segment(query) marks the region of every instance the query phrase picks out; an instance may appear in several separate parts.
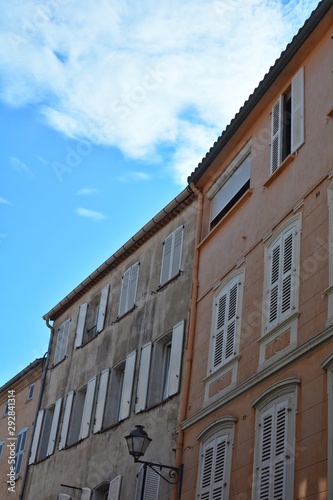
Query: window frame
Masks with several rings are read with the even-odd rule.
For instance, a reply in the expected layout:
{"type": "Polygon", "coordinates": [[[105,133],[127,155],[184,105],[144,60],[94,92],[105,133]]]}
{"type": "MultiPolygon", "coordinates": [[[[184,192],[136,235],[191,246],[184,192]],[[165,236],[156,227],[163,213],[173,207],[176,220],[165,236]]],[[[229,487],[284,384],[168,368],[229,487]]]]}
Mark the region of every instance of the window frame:
{"type": "Polygon", "coordinates": [[[92,419],[92,413],[95,396],[96,376],[93,376],[86,384],[82,386],[75,392],[71,410],[71,415],[69,423],[69,427],[67,441],[67,446],[70,446],[82,441],[89,436],[92,419]]]}

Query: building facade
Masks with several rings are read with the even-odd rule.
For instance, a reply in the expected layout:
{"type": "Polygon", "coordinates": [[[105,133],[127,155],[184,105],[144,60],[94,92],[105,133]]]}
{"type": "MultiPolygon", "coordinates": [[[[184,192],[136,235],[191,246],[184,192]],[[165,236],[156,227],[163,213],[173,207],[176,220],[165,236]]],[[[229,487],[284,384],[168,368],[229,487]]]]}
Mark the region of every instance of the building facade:
{"type": "Polygon", "coordinates": [[[199,243],[195,257],[198,261],[196,310],[192,310],[195,324],[188,345],[193,346],[187,355],[192,360],[190,383],[182,424],[182,454],[178,459],[185,463],[182,500],[204,499],[245,500],[333,499],[333,398],[332,394],[333,346],[333,110],[333,6],[331,1],[323,0],[189,178],[190,185],[198,195],[202,206],[199,243]]]}
{"type": "Polygon", "coordinates": [[[29,463],[25,500],[40,498],[45,500],[88,499],[96,500],[138,498],[170,499],[176,486],[171,486],[156,473],[134,462],[128,451],[125,438],[136,425],[143,425],[152,441],[144,459],[172,466],[175,462],[175,445],[177,438],[179,419],[179,400],[182,387],[183,357],[186,347],[190,302],[192,294],[192,274],[197,207],[196,197],[188,188],[181,193],[111,257],[48,313],[43,317],[53,329],[44,392],[35,425],[35,430],[29,463]]]}
{"type": "Polygon", "coordinates": [[[25,474],[31,442],[33,429],[33,423],[35,420],[41,384],[44,362],[44,358],[38,358],[0,388],[0,482],[1,486],[0,491],[0,496],[1,500],[19,498],[25,479],[25,474]]]}

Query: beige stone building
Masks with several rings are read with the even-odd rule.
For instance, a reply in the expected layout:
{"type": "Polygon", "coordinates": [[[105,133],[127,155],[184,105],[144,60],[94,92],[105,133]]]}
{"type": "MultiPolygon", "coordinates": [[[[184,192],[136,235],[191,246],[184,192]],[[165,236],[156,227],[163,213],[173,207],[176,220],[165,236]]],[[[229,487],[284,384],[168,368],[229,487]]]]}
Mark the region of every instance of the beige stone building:
{"type": "Polygon", "coordinates": [[[36,421],[24,500],[86,499],[99,500],[169,498],[177,488],[164,481],[157,473],[134,462],[128,451],[125,438],[136,425],[143,425],[152,441],[143,459],[170,466],[174,465],[179,419],[179,404],[188,330],[190,302],[192,294],[192,275],[197,207],[196,196],[187,188],[168,205],[94,272],[43,317],[53,329],[44,392],[36,421]]]}
{"type": "Polygon", "coordinates": [[[251,500],[324,500],[333,498],[333,135],[333,5],[331,0],[323,0],[291,42],[189,178],[192,187],[198,191],[201,207],[200,237],[195,257],[198,261],[196,309],[193,309],[194,325],[190,330],[187,358],[191,360],[191,373],[188,399],[184,394],[182,432],[179,436],[177,461],[184,464],[182,500],[251,500]]]}
{"type": "Polygon", "coordinates": [[[20,498],[25,478],[26,470],[33,429],[33,423],[35,419],[39,397],[44,363],[44,359],[41,358],[34,361],[0,388],[0,500],[20,498]]]}

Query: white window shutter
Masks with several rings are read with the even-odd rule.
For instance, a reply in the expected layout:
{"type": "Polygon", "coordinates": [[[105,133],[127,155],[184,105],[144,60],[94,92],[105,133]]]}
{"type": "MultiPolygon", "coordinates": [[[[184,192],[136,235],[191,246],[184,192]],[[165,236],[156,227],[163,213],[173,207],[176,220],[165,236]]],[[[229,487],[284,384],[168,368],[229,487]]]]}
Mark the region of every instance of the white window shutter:
{"type": "Polygon", "coordinates": [[[217,368],[222,364],[223,360],[223,355],[225,339],[226,320],[227,300],[227,294],[224,290],[217,298],[217,301],[215,305],[215,325],[214,338],[213,361],[213,368],[217,368]]]}
{"type": "Polygon", "coordinates": [[[48,456],[52,454],[54,452],[56,436],[57,434],[59,420],[62,402],[62,398],[60,398],[56,401],[55,405],[50,433],[46,455],[48,456]]]}
{"type": "Polygon", "coordinates": [[[88,381],[87,387],[82,415],[80,432],[79,436],[79,440],[85,439],[88,436],[90,427],[92,411],[96,382],[96,376],[95,376],[88,381]]]}
{"type": "Polygon", "coordinates": [[[131,269],[130,267],[129,269],[127,269],[122,278],[121,297],[120,295],[119,311],[118,315],[121,316],[126,312],[127,308],[127,300],[130,277],[130,273],[131,269]]]}
{"type": "Polygon", "coordinates": [[[108,298],[109,290],[109,284],[102,289],[101,294],[100,301],[97,318],[97,333],[103,330],[104,326],[106,310],[108,298]]]}
{"type": "Polygon", "coordinates": [[[35,426],[34,431],[33,439],[32,443],[30,456],[29,460],[29,464],[34,463],[36,459],[37,453],[42,424],[45,410],[44,411],[43,409],[38,412],[35,426]]]}
{"type": "Polygon", "coordinates": [[[277,102],[273,106],[271,113],[271,156],[270,160],[271,166],[270,170],[271,174],[274,173],[281,163],[282,139],[282,111],[283,107],[282,100],[282,96],[280,96],[277,102]]]}
{"type": "Polygon", "coordinates": [[[82,488],[80,500],[90,500],[91,496],[91,489],[89,488],[82,488]]]}
{"type": "Polygon", "coordinates": [[[109,375],[109,369],[107,369],[102,372],[100,376],[98,392],[95,412],[95,416],[93,429],[93,433],[97,433],[102,429],[104,412],[105,406],[109,375]]]}
{"type": "Polygon", "coordinates": [[[179,389],[181,372],[182,349],[183,345],[184,322],[183,320],[175,325],[173,329],[171,348],[170,360],[169,377],[168,392],[168,396],[171,396],[177,393],[179,389]]]}
{"type": "Polygon", "coordinates": [[[138,377],[136,396],[135,405],[135,414],[145,409],[146,405],[149,378],[150,364],[152,346],[151,342],[142,347],[140,357],[140,361],[138,377]]]}
{"type": "Polygon", "coordinates": [[[119,475],[113,479],[110,483],[108,495],[108,499],[106,500],[119,500],[121,484],[122,475],[119,475]]]}
{"type": "Polygon", "coordinates": [[[17,437],[15,455],[15,475],[19,475],[21,472],[22,465],[25,448],[27,439],[28,427],[26,427],[19,432],[17,437]]]}
{"type": "Polygon", "coordinates": [[[60,327],[58,331],[57,341],[55,354],[54,359],[54,364],[56,364],[64,358],[66,354],[70,325],[70,319],[69,319],[63,323],[60,327]]]}
{"type": "Polygon", "coordinates": [[[212,498],[223,498],[223,490],[225,486],[225,475],[226,463],[227,445],[227,441],[226,436],[221,436],[216,439],[215,451],[214,455],[214,466],[213,483],[212,487],[213,491],[212,498]]]}
{"type": "Polygon", "coordinates": [[[146,472],[146,469],[143,467],[145,466],[141,466],[139,471],[137,475],[136,487],[135,496],[135,500],[142,500],[142,491],[143,489],[146,472]]]}
{"type": "Polygon", "coordinates": [[[70,500],[73,498],[70,495],[62,493],[61,492],[58,496],[58,500],[70,500]]]}
{"type": "Polygon", "coordinates": [[[281,316],[283,317],[287,315],[292,311],[293,289],[293,280],[294,258],[294,233],[292,229],[283,235],[282,248],[282,264],[281,269],[282,273],[281,282],[281,316]]]}
{"type": "Polygon", "coordinates": [[[163,244],[163,249],[162,262],[161,271],[160,284],[162,284],[168,281],[169,279],[171,266],[172,256],[173,233],[172,232],[165,240],[163,244]]]}
{"type": "Polygon", "coordinates": [[[173,246],[172,265],[170,278],[177,275],[179,272],[181,268],[182,245],[183,243],[183,235],[184,227],[182,226],[180,227],[174,231],[174,244],[173,246]]]}
{"type": "Polygon", "coordinates": [[[281,285],[281,240],[278,240],[271,249],[269,254],[270,268],[268,290],[269,316],[268,320],[270,327],[277,323],[279,315],[279,293],[281,285]]]}
{"type": "Polygon", "coordinates": [[[62,425],[61,432],[58,449],[61,450],[66,447],[69,424],[70,419],[73,400],[74,395],[74,391],[70,391],[67,395],[66,400],[64,413],[62,425]]]}
{"type": "Polygon", "coordinates": [[[159,492],[160,476],[150,468],[148,467],[147,467],[144,487],[144,491],[143,500],[158,500],[159,496],[159,492]]]}
{"type": "Polygon", "coordinates": [[[75,338],[74,344],[74,348],[75,348],[79,347],[82,343],[82,341],[85,325],[86,316],[88,304],[86,303],[85,303],[80,305],[79,310],[77,324],[75,338]]]}
{"type": "Polygon", "coordinates": [[[130,409],[132,394],[133,382],[135,367],[136,355],[136,351],[132,351],[126,358],[125,370],[123,384],[120,401],[118,421],[123,420],[128,417],[130,413],[130,409]]]}
{"type": "Polygon", "coordinates": [[[293,76],[291,87],[291,152],[295,152],[304,142],[304,68],[302,67],[294,77],[293,76]]]}
{"type": "Polygon", "coordinates": [[[200,498],[205,499],[210,499],[210,493],[212,481],[213,474],[214,456],[214,441],[212,441],[206,445],[203,451],[202,460],[202,469],[200,487],[200,498]]]}
{"type": "Polygon", "coordinates": [[[286,463],[287,441],[287,414],[288,410],[286,401],[276,404],[275,426],[276,426],[274,453],[274,482],[273,497],[279,499],[279,498],[283,499],[287,497],[286,492],[286,463]]]}
{"type": "Polygon", "coordinates": [[[224,356],[224,360],[226,361],[231,358],[235,355],[236,331],[237,316],[238,310],[238,283],[236,282],[230,286],[228,292],[228,305],[227,316],[226,339],[224,356]]]}
{"type": "Polygon", "coordinates": [[[227,461],[227,448],[228,444],[226,435],[219,436],[206,444],[203,450],[202,461],[202,467],[200,487],[200,498],[205,499],[215,498],[220,499],[224,498],[224,489],[226,486],[225,477],[227,461]]]}
{"type": "Polygon", "coordinates": [[[130,310],[135,304],[136,294],[138,281],[139,269],[140,264],[137,262],[131,267],[130,280],[128,294],[127,308],[125,309],[130,310]]]}

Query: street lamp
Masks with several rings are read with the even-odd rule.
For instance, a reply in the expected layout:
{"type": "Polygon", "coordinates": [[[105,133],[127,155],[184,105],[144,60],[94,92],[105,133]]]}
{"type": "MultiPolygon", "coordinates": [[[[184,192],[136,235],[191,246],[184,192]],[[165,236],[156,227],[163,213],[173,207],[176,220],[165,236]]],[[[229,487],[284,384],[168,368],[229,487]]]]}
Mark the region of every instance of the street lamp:
{"type": "Polygon", "coordinates": [[[139,460],[145,453],[152,439],[148,437],[148,435],[144,429],[144,426],[140,425],[136,425],[134,430],[131,431],[129,435],[125,437],[130,455],[134,457],[134,462],[144,464],[145,467],[148,467],[170,484],[178,484],[178,490],[177,499],[180,499],[182,482],[183,464],[179,467],[175,467],[152,462],[139,460]],[[168,478],[161,474],[161,469],[168,469],[168,478]]]}

